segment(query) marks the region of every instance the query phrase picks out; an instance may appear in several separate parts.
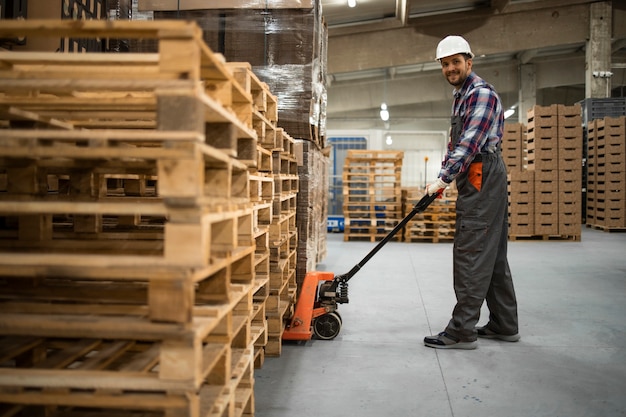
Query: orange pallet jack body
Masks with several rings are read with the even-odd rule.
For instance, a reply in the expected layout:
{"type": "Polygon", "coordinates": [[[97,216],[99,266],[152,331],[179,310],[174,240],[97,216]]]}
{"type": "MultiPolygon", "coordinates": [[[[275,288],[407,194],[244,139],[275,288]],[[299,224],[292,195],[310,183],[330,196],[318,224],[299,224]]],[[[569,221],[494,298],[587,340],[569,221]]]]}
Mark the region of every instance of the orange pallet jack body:
{"type": "Polygon", "coordinates": [[[416,203],[412,211],[357,264],[347,274],[335,275],[331,272],[317,271],[308,272],[304,278],[292,317],[288,321],[282,336],[282,340],[305,341],[311,339],[313,335],[320,339],[330,340],[335,338],[340,332],[342,325],[342,319],[337,310],[339,304],[348,303],[348,281],[400,230],[418,213],[423,212],[441,193],[435,193],[431,195],[425,195],[420,201],[416,203]]]}

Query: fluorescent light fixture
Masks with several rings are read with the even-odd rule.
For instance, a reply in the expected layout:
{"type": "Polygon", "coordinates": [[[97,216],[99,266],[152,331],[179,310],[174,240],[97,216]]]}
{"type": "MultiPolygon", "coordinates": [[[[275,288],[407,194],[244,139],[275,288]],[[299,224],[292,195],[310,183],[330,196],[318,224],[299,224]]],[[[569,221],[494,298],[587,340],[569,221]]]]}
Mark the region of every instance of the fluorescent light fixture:
{"type": "Polygon", "coordinates": [[[504,119],[506,119],[510,117],[514,114],[515,114],[516,108],[518,107],[518,103],[516,103],[510,107],[506,110],[504,112],[504,119]]]}
{"type": "Polygon", "coordinates": [[[356,7],[356,0],[348,0],[348,5],[351,9],[352,8],[356,7]]]}
{"type": "Polygon", "coordinates": [[[381,105],[380,110],[380,116],[382,121],[388,121],[389,119],[389,111],[388,111],[386,103],[383,102],[381,105]]]}

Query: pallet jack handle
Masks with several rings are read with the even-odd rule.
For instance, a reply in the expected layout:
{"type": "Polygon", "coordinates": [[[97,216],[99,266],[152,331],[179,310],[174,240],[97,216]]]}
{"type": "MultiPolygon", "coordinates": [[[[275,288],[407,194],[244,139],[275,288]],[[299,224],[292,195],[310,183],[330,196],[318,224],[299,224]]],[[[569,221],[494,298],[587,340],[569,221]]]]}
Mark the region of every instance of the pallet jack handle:
{"type": "Polygon", "coordinates": [[[399,223],[395,226],[393,230],[380,241],[368,254],[347,273],[335,276],[332,290],[335,290],[339,283],[341,287],[348,282],[386,243],[394,237],[397,232],[401,229],[417,214],[426,210],[426,209],[435,199],[439,197],[441,193],[434,193],[431,195],[425,194],[414,206],[411,212],[399,223]]]}

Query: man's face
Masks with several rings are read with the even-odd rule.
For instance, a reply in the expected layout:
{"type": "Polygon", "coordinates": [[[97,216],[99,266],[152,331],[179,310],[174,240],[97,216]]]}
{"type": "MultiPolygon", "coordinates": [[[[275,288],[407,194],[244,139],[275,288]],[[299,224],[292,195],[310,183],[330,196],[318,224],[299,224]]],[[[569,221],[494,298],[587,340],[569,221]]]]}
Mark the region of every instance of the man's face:
{"type": "Polygon", "coordinates": [[[442,58],[440,62],[442,68],[442,72],[447,81],[457,89],[461,87],[471,71],[472,65],[472,58],[467,59],[464,54],[457,54],[448,57],[442,58]]]}

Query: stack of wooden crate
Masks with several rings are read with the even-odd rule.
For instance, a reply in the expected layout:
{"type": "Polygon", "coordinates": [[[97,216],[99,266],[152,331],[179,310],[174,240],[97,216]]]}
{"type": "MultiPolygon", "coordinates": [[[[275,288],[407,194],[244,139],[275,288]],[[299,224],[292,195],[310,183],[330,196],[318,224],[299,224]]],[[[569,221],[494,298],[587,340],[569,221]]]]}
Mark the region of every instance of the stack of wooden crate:
{"type": "Polygon", "coordinates": [[[504,126],[501,147],[502,156],[504,160],[508,172],[519,171],[526,169],[527,165],[527,153],[525,139],[527,134],[525,125],[521,123],[505,123],[504,126]]]}
{"type": "Polygon", "coordinates": [[[527,136],[520,134],[527,162],[520,171],[515,165],[509,168],[509,215],[510,224],[509,237],[513,239],[524,238],[555,238],[580,241],[582,209],[582,126],[580,105],[569,106],[553,105],[551,106],[535,106],[528,110],[527,136]]]}
{"type": "MultiPolygon", "coordinates": [[[[198,415],[229,416],[254,414],[254,364],[260,365],[268,338],[268,323],[272,253],[282,247],[283,236],[295,250],[294,230],[284,226],[284,203],[293,211],[283,180],[273,167],[274,152],[279,152],[280,170],[292,149],[276,143],[275,99],[244,65],[233,69],[203,43],[201,30],[190,22],[6,21],[0,28],[0,37],[115,38],[155,39],[160,52],[143,54],[75,54],[0,52],[0,223],[0,405],[10,415],[52,414],[57,415],[198,415]]],[[[288,167],[291,182],[295,169],[288,167]]]]}
{"type": "Polygon", "coordinates": [[[586,222],[588,226],[610,231],[623,231],[626,227],[626,116],[619,117],[606,117],[588,122],[588,169],[586,222]]]}
{"type": "MultiPolygon", "coordinates": [[[[388,234],[402,218],[401,168],[404,155],[402,151],[362,150],[348,150],[343,171],[343,189],[344,199],[343,210],[345,221],[344,240],[363,240],[376,241],[388,234]]],[[[401,240],[401,233],[393,238],[401,240]]]]}
{"type": "Polygon", "coordinates": [[[558,235],[558,124],[557,105],[551,106],[535,106],[528,111],[527,136],[528,170],[534,171],[534,235],[558,235]]]}
{"type": "Polygon", "coordinates": [[[558,188],[558,236],[570,236],[575,240],[580,240],[582,220],[583,172],[583,139],[581,106],[578,104],[571,106],[558,105],[558,140],[557,144],[558,148],[558,188]]]}
{"type": "Polygon", "coordinates": [[[513,170],[508,173],[508,192],[509,214],[509,237],[534,236],[534,186],[535,182],[534,179],[535,171],[513,170]]]}
{"type": "Polygon", "coordinates": [[[534,234],[534,171],[528,171],[528,161],[526,145],[526,126],[521,123],[505,123],[502,142],[502,154],[507,168],[508,176],[509,229],[509,236],[529,236],[534,234]]]}

